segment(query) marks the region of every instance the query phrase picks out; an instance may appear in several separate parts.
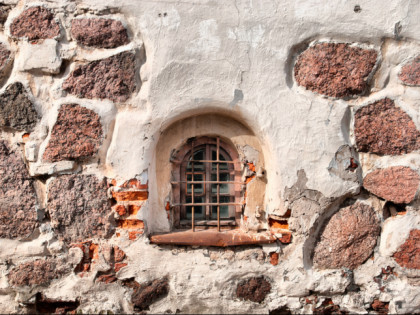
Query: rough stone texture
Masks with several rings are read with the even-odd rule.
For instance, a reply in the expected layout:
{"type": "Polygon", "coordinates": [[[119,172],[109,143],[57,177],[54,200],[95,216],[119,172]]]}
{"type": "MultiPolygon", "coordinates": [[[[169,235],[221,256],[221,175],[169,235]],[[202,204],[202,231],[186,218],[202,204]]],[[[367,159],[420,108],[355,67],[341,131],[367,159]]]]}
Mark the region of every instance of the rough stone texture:
{"type": "Polygon", "coordinates": [[[93,237],[104,238],[109,237],[114,229],[110,222],[110,216],[111,206],[107,197],[106,192],[107,187],[104,180],[99,180],[95,175],[63,175],[53,180],[48,187],[48,209],[54,229],[58,234],[59,238],[67,242],[80,242],[93,237]]]}
{"type": "Polygon", "coordinates": [[[72,21],[71,32],[74,39],[80,44],[91,47],[104,48],[114,48],[128,43],[129,41],[126,29],[120,21],[109,19],[101,19],[85,18],[83,19],[73,19],[72,21]]]}
{"type": "Polygon", "coordinates": [[[320,43],[306,49],[299,57],[294,68],[294,72],[297,83],[305,88],[318,93],[333,97],[344,97],[362,93],[366,89],[368,84],[367,80],[375,65],[377,57],[377,52],[373,50],[364,49],[356,47],[351,47],[347,44],[341,43],[320,43]]]}
{"type": "Polygon", "coordinates": [[[142,285],[134,290],[132,297],[132,302],[137,309],[142,310],[147,310],[150,305],[159,299],[167,295],[169,291],[169,285],[167,279],[157,279],[153,281],[142,285]]]}
{"type": "Polygon", "coordinates": [[[357,147],[359,152],[365,152],[374,153],[382,155],[399,155],[408,153],[420,149],[420,134],[411,118],[402,110],[394,105],[394,101],[388,98],[385,98],[371,104],[358,109],[355,115],[355,123],[354,127],[357,147]]]}
{"type": "Polygon", "coordinates": [[[2,71],[8,62],[10,56],[10,52],[4,45],[0,43],[0,71],[2,71]]]}
{"type": "Polygon", "coordinates": [[[398,204],[405,203],[409,203],[413,201],[420,183],[420,177],[418,173],[409,167],[396,166],[394,167],[390,167],[386,169],[378,169],[366,175],[363,182],[364,188],[376,195],[384,199],[398,204]]]}
{"type": "Polygon", "coordinates": [[[50,258],[46,259],[41,259],[19,265],[11,270],[8,276],[9,282],[11,285],[18,286],[22,286],[43,285],[48,284],[51,280],[56,279],[60,277],[68,271],[67,267],[61,262],[55,259],[50,258]]]}
{"type": "Polygon", "coordinates": [[[41,6],[35,6],[37,7],[32,7],[22,12],[13,22],[10,27],[10,31],[13,36],[18,37],[26,37],[29,41],[41,39],[54,38],[60,35],[60,29],[59,25],[55,19],[54,15],[51,10],[41,6]]]}
{"type": "Polygon", "coordinates": [[[33,186],[33,182],[30,178],[27,170],[22,158],[22,152],[12,151],[8,146],[5,141],[0,141],[0,233],[0,238],[10,238],[8,239],[24,238],[30,235],[38,225],[37,221],[36,206],[37,201],[35,191],[33,186]]]}
{"type": "Polygon", "coordinates": [[[12,8],[12,6],[3,4],[0,4],[0,25],[3,26],[7,18],[9,13],[12,8]]]}
{"type": "Polygon", "coordinates": [[[43,155],[43,160],[51,162],[55,162],[63,160],[71,160],[85,158],[93,156],[99,149],[102,139],[102,128],[98,114],[91,110],[76,104],[66,104],[61,106],[59,111],[57,120],[51,132],[51,137],[43,155]]]}
{"type": "Polygon", "coordinates": [[[36,111],[32,103],[27,96],[24,87],[19,81],[8,86],[3,94],[0,95],[0,127],[9,127],[21,131],[31,131],[35,126],[38,120],[36,111]]]}
{"type": "Polygon", "coordinates": [[[89,99],[96,98],[103,99],[107,98],[114,101],[122,102],[128,99],[130,95],[135,89],[135,55],[130,52],[124,52],[108,58],[91,62],[86,65],[78,66],[69,76],[63,84],[63,88],[72,94],[89,99]]]}
{"type": "Polygon", "coordinates": [[[237,285],[236,293],[237,297],[247,300],[254,301],[252,302],[260,303],[264,300],[266,296],[271,290],[271,284],[263,277],[253,277],[237,285]]]}
{"type": "Polygon", "coordinates": [[[399,74],[399,78],[404,84],[408,85],[419,86],[420,84],[420,56],[417,56],[414,60],[407,64],[403,66],[400,73],[399,74]]]}
{"type": "Polygon", "coordinates": [[[411,230],[409,236],[403,245],[399,248],[397,252],[395,252],[393,256],[396,261],[400,266],[411,269],[420,269],[420,230],[411,230]]]}
{"type": "Polygon", "coordinates": [[[313,261],[315,267],[322,269],[332,269],[344,267],[354,269],[364,262],[371,254],[376,243],[380,230],[379,221],[374,210],[370,206],[359,203],[354,204],[343,208],[333,215],[322,233],[319,243],[315,246],[313,261]]]}

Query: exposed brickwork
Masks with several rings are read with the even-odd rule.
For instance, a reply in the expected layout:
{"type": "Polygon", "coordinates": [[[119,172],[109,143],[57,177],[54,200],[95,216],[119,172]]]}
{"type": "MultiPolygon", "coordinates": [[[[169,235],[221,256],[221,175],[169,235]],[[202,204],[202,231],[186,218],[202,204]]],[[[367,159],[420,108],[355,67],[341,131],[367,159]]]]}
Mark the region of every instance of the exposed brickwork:
{"type": "Polygon", "coordinates": [[[27,96],[24,87],[19,81],[8,86],[3,94],[0,95],[0,127],[9,127],[21,131],[32,131],[36,124],[38,119],[37,113],[32,103],[27,96]]]}
{"type": "Polygon", "coordinates": [[[8,239],[24,238],[30,235],[38,225],[37,219],[36,208],[37,200],[32,179],[30,179],[28,172],[22,158],[23,153],[19,151],[12,151],[5,141],[0,141],[0,208],[0,238],[10,238],[8,239]]]}
{"type": "Polygon", "coordinates": [[[168,294],[169,290],[169,284],[167,279],[157,279],[145,284],[139,285],[135,288],[132,297],[132,302],[137,310],[147,310],[151,304],[164,297],[168,294]]]}
{"type": "Polygon", "coordinates": [[[80,242],[93,237],[104,238],[111,236],[115,228],[111,222],[111,206],[106,193],[107,187],[104,180],[100,180],[93,175],[64,175],[53,180],[48,187],[48,210],[50,214],[54,229],[58,234],[59,238],[67,242],[80,242]]]}
{"type": "Polygon", "coordinates": [[[313,262],[316,267],[322,269],[332,269],[344,267],[354,269],[364,262],[371,254],[375,246],[380,230],[379,220],[374,210],[370,206],[358,203],[342,208],[335,214],[330,219],[321,235],[321,239],[315,248],[313,262]]]}
{"type": "Polygon", "coordinates": [[[69,271],[63,262],[51,258],[46,259],[41,259],[19,265],[11,270],[8,276],[9,282],[12,285],[17,286],[21,286],[44,285],[50,283],[54,279],[60,278],[64,274],[69,271]]]}
{"type": "Polygon", "coordinates": [[[263,277],[253,277],[237,285],[236,294],[239,298],[252,301],[257,303],[261,303],[265,298],[267,294],[271,292],[271,284],[263,277]]]}
{"type": "Polygon", "coordinates": [[[98,150],[102,141],[102,128],[98,114],[91,110],[76,104],[67,104],[61,106],[57,120],[52,130],[50,139],[43,156],[44,161],[54,162],[62,160],[72,160],[85,158],[93,156],[98,150]]]}
{"type": "Polygon", "coordinates": [[[407,64],[403,66],[399,75],[400,80],[405,84],[409,85],[418,86],[420,85],[420,56],[417,56],[414,60],[407,64]]]}
{"type": "Polygon", "coordinates": [[[411,230],[409,236],[403,245],[401,245],[397,252],[395,252],[393,256],[396,261],[400,266],[411,269],[420,269],[420,230],[411,230]]]}
{"type": "Polygon", "coordinates": [[[74,39],[80,44],[91,47],[104,48],[114,48],[128,43],[129,41],[126,28],[122,25],[121,21],[111,19],[95,18],[85,18],[81,19],[73,19],[72,21],[71,32],[74,39]]]}
{"type": "Polygon", "coordinates": [[[368,84],[367,80],[375,65],[377,58],[377,52],[373,50],[351,47],[347,44],[341,43],[320,43],[306,49],[299,57],[294,68],[294,73],[297,83],[309,90],[332,97],[344,97],[361,93],[367,88],[368,84]]]}
{"type": "Polygon", "coordinates": [[[128,99],[130,95],[135,89],[135,55],[129,52],[124,52],[105,59],[94,61],[84,65],[78,66],[70,75],[63,84],[63,88],[72,94],[82,97],[91,99],[96,98],[103,99],[107,98],[114,101],[122,102],[128,99]]]}
{"type": "Polygon", "coordinates": [[[13,36],[18,37],[25,37],[32,41],[33,40],[52,38],[54,38],[60,35],[60,29],[59,25],[55,19],[53,12],[50,10],[41,6],[29,8],[20,14],[12,23],[10,27],[10,31],[13,36]]]}
{"type": "Polygon", "coordinates": [[[420,149],[420,134],[411,118],[402,110],[396,107],[393,100],[386,98],[363,107],[358,110],[355,115],[355,125],[354,127],[357,147],[359,152],[365,152],[374,153],[382,155],[398,155],[408,153],[420,149]]]}
{"type": "Polygon", "coordinates": [[[148,192],[146,191],[113,191],[112,194],[113,198],[118,201],[140,201],[147,200],[148,196],[148,192]]]}
{"type": "Polygon", "coordinates": [[[365,189],[382,198],[398,204],[405,203],[409,203],[413,201],[420,183],[420,177],[418,173],[409,167],[396,166],[383,169],[376,170],[370,173],[364,178],[363,185],[365,189]]]}

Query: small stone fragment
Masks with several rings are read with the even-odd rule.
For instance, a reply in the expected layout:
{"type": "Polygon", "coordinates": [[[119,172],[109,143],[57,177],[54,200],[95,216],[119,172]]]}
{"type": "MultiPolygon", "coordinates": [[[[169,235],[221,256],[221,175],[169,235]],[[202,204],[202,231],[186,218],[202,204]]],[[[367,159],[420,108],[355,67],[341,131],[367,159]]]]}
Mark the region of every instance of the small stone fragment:
{"type": "Polygon", "coordinates": [[[403,245],[401,245],[397,252],[395,252],[393,256],[396,262],[401,266],[410,269],[420,269],[420,230],[411,230],[409,236],[403,245]]]}
{"type": "Polygon", "coordinates": [[[30,178],[22,157],[22,152],[11,150],[5,141],[0,141],[0,225],[0,238],[16,239],[28,237],[34,230],[38,226],[36,208],[37,200],[35,190],[33,184],[33,180],[30,178]]]}
{"type": "Polygon", "coordinates": [[[403,66],[400,73],[399,74],[399,78],[404,84],[414,86],[420,86],[420,56],[417,56],[414,60],[407,64],[403,66]]]}
{"type": "Polygon", "coordinates": [[[153,281],[142,285],[137,288],[134,291],[131,299],[136,309],[141,310],[147,310],[149,306],[155,302],[159,299],[167,295],[169,291],[169,285],[167,279],[157,279],[153,281]]]}
{"type": "Polygon", "coordinates": [[[384,199],[398,204],[409,203],[413,201],[420,183],[420,177],[417,172],[408,167],[398,166],[376,170],[370,173],[364,178],[363,185],[365,189],[378,196],[384,199]]]}
{"type": "Polygon", "coordinates": [[[245,300],[249,300],[257,303],[261,303],[265,298],[267,294],[271,291],[271,284],[263,277],[253,277],[237,285],[236,296],[245,300]]]}
{"type": "Polygon", "coordinates": [[[58,115],[57,120],[52,130],[50,139],[43,156],[44,161],[55,162],[63,160],[73,160],[87,158],[93,156],[98,151],[102,141],[102,126],[100,122],[100,117],[95,112],[91,110],[76,104],[66,104],[61,106],[58,115]]]}
{"type": "Polygon", "coordinates": [[[13,22],[10,27],[10,31],[12,35],[19,38],[24,37],[31,41],[41,39],[54,38],[60,36],[60,29],[59,25],[55,19],[54,14],[48,9],[44,7],[39,6],[29,8],[21,13],[13,22]]]}
{"type": "Polygon", "coordinates": [[[84,18],[82,19],[73,19],[72,21],[71,32],[74,39],[80,44],[91,47],[104,48],[115,48],[119,46],[127,44],[129,41],[126,28],[122,24],[121,22],[113,19],[95,18],[84,18]]]}
{"type": "Polygon", "coordinates": [[[123,52],[108,58],[91,62],[85,65],[78,66],[68,77],[63,84],[63,89],[79,97],[92,99],[94,98],[105,99],[107,98],[113,101],[120,102],[126,101],[135,89],[135,55],[130,52],[123,52]]]}
{"type": "Polygon", "coordinates": [[[17,69],[20,71],[39,71],[44,72],[50,74],[58,74],[60,71],[62,60],[58,52],[58,42],[53,39],[46,39],[41,42],[34,44],[35,43],[21,42],[19,45],[19,56],[16,61],[17,69]]]}
{"type": "Polygon", "coordinates": [[[19,131],[25,131],[29,132],[32,131],[36,124],[38,119],[37,113],[32,103],[27,96],[24,87],[19,81],[8,86],[3,94],[0,95],[0,127],[6,127],[13,128],[19,131]]]}
{"type": "Polygon", "coordinates": [[[321,235],[320,240],[316,246],[314,252],[313,262],[316,267],[320,269],[335,269],[343,267],[354,269],[363,263],[371,254],[376,244],[380,229],[379,220],[375,212],[370,206],[358,202],[352,205],[342,208],[332,216],[321,235]]]}
{"type": "Polygon", "coordinates": [[[21,286],[44,285],[50,283],[54,279],[60,278],[64,274],[69,271],[65,265],[59,261],[51,258],[41,259],[30,262],[24,263],[12,269],[8,275],[9,283],[15,286],[21,286]]]}
{"type": "Polygon", "coordinates": [[[100,238],[107,238],[111,236],[114,230],[114,226],[110,223],[111,213],[111,206],[106,193],[107,187],[104,180],[100,180],[93,175],[64,175],[52,180],[48,187],[48,203],[47,208],[49,212],[54,230],[58,233],[58,238],[68,243],[72,243],[81,242],[93,237],[100,238]]]}
{"type": "Polygon", "coordinates": [[[394,101],[388,98],[385,98],[358,109],[355,115],[355,125],[354,127],[357,147],[359,152],[365,152],[383,155],[399,155],[408,153],[420,149],[420,134],[410,116],[402,110],[394,105],[394,101]]]}
{"type": "Polygon", "coordinates": [[[320,43],[306,49],[298,58],[294,70],[295,79],[299,85],[314,92],[333,97],[346,97],[364,92],[368,85],[368,78],[374,67],[377,59],[377,53],[375,50],[352,47],[348,44],[342,43],[320,43]]]}
{"type": "Polygon", "coordinates": [[[372,309],[379,315],[384,315],[388,314],[389,310],[389,302],[383,302],[377,299],[375,299],[371,305],[372,309]]]}

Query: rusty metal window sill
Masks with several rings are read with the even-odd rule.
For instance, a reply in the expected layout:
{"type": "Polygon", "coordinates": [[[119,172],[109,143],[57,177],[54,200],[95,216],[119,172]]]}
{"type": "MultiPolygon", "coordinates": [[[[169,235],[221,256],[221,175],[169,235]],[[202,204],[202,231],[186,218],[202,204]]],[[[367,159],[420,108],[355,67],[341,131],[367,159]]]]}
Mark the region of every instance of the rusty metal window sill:
{"type": "Polygon", "coordinates": [[[216,229],[212,229],[192,232],[192,230],[180,231],[165,234],[153,235],[149,238],[152,244],[169,245],[179,245],[202,246],[208,246],[223,247],[244,245],[267,244],[276,242],[276,236],[269,232],[249,233],[238,230],[222,231],[220,232],[216,229]]]}

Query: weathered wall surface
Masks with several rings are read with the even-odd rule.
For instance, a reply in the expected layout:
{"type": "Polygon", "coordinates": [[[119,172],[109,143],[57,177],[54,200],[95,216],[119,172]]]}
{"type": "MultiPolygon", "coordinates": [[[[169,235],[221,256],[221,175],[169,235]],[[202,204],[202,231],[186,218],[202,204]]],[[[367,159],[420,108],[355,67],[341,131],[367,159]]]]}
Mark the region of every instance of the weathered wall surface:
{"type": "Polygon", "coordinates": [[[132,0],[28,1],[4,0],[0,5],[0,310],[5,313],[50,312],[250,313],[418,313],[420,308],[420,173],[420,4],[415,1],[251,1],[138,1],[132,0]],[[171,156],[190,136],[220,135],[237,149],[247,185],[240,233],[256,240],[264,233],[276,241],[272,244],[224,247],[152,245],[150,235],[172,231],[173,197],[171,156]]]}

